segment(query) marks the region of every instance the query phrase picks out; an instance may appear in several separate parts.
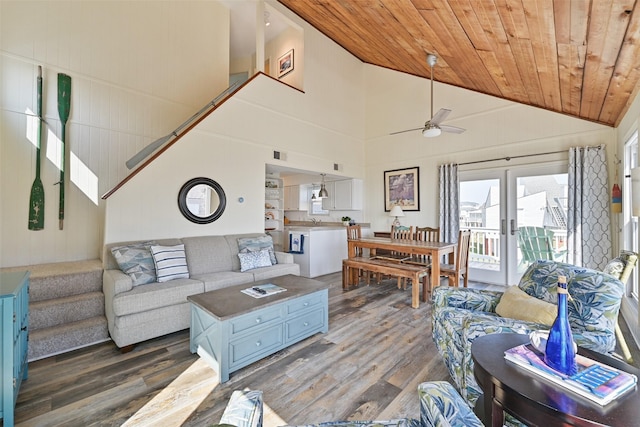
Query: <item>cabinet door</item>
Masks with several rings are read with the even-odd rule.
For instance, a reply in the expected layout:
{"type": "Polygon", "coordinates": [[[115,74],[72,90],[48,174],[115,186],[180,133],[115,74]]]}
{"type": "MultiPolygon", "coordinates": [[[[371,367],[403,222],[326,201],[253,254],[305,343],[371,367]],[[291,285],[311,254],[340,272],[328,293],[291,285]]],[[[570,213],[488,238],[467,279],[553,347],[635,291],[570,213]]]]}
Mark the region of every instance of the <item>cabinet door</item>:
{"type": "Polygon", "coordinates": [[[341,181],[336,181],[334,185],[335,191],[334,201],[334,205],[335,209],[340,210],[348,210],[352,209],[352,184],[351,180],[345,180],[341,181]]]}
{"type": "Polygon", "coordinates": [[[288,186],[284,187],[284,210],[292,210],[291,205],[291,191],[292,187],[291,186],[288,186]]]}
{"type": "Polygon", "coordinates": [[[322,203],[323,209],[328,210],[334,210],[335,208],[335,183],[333,182],[326,182],[325,187],[327,191],[329,196],[326,198],[322,200],[322,203]]]}
{"type": "Polygon", "coordinates": [[[334,186],[333,191],[333,200],[332,209],[339,210],[362,210],[362,180],[352,179],[347,180],[342,180],[333,182],[334,186]]]}

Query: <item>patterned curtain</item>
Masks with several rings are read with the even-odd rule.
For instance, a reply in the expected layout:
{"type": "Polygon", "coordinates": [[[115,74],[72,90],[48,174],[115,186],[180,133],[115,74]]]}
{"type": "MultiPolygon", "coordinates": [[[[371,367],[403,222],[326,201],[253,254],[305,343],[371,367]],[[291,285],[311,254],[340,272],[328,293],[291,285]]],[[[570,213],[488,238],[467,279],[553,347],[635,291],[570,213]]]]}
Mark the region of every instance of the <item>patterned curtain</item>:
{"type": "Polygon", "coordinates": [[[442,241],[448,242],[457,243],[459,228],[459,191],[458,168],[457,164],[439,165],[439,198],[440,208],[439,223],[442,241]]]}
{"type": "Polygon", "coordinates": [[[575,265],[602,270],[611,258],[612,248],[610,227],[608,177],[604,146],[598,147],[571,147],[569,153],[568,193],[568,209],[567,240],[569,262],[575,265]]]}

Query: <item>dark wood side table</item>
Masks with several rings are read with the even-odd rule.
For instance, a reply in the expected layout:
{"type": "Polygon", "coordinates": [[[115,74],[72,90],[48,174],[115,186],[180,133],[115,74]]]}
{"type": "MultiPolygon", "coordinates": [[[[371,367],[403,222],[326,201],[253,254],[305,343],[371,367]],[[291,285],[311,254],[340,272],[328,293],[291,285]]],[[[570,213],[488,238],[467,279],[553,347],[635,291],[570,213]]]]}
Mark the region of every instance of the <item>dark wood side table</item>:
{"type": "MultiPolygon", "coordinates": [[[[481,407],[476,406],[476,413],[484,414],[484,425],[489,426],[503,426],[503,411],[506,411],[527,424],[547,427],[560,426],[602,426],[628,427],[640,425],[640,392],[638,388],[603,407],[523,370],[504,359],[504,350],[530,341],[527,335],[511,334],[493,334],[475,338],[471,349],[474,362],[474,373],[477,381],[484,393],[484,397],[478,401],[481,407]]],[[[616,359],[579,347],[579,353],[585,356],[639,376],[639,370],[616,359]]]]}

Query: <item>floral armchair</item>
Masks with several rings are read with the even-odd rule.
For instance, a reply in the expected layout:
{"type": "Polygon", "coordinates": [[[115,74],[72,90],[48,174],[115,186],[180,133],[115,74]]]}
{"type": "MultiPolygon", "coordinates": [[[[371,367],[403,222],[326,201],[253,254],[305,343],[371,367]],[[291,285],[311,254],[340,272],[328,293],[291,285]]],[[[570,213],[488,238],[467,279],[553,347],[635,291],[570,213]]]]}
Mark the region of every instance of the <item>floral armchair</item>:
{"type": "MultiPolygon", "coordinates": [[[[495,333],[514,333],[527,334],[535,330],[549,329],[549,325],[499,316],[495,310],[504,294],[500,292],[474,289],[439,287],[433,291],[433,340],[463,398],[473,407],[482,392],[474,378],[470,344],[479,336],[495,333]]],[[[595,270],[549,260],[538,260],[529,266],[517,286],[530,296],[553,304],[557,303],[556,289],[558,276],[563,275],[567,277],[569,292],[572,299],[569,304],[569,318],[574,339],[578,345],[601,353],[613,352],[616,344],[615,331],[624,285],[614,276],[595,270]]]]}

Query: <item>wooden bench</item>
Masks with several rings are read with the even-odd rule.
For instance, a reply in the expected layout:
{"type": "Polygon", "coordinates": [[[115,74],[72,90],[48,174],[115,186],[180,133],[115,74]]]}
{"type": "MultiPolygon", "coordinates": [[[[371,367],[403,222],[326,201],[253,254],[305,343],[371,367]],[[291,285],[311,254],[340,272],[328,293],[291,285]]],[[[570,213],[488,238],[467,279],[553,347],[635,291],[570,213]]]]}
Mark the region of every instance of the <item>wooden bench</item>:
{"type": "Polygon", "coordinates": [[[342,281],[343,279],[343,289],[348,289],[351,284],[351,280],[353,277],[352,270],[362,270],[404,278],[411,279],[413,283],[412,290],[412,308],[419,308],[419,283],[422,282],[423,294],[423,302],[427,302],[428,284],[428,276],[429,270],[427,267],[401,263],[380,259],[361,257],[353,257],[343,260],[342,281]]]}

